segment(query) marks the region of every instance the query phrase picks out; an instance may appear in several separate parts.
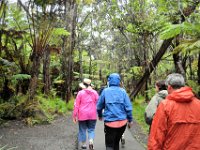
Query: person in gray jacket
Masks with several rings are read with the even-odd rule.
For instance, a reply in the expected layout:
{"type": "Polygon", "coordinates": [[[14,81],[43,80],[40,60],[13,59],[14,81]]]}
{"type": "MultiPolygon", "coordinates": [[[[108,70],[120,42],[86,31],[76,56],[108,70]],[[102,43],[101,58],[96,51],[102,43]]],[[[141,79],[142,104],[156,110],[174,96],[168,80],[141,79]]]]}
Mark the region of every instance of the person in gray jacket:
{"type": "Polygon", "coordinates": [[[147,106],[145,110],[145,120],[147,124],[151,126],[153,118],[159,104],[168,94],[167,90],[166,89],[165,81],[163,80],[159,81],[157,81],[155,85],[156,90],[156,94],[154,95],[147,106]]]}

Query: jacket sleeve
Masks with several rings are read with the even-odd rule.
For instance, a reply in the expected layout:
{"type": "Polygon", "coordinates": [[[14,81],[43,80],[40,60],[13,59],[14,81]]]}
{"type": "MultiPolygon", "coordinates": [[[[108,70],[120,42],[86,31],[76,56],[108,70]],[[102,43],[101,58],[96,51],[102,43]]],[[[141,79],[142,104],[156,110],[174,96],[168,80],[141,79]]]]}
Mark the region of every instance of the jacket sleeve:
{"type": "Polygon", "coordinates": [[[125,108],[127,115],[128,122],[131,122],[133,120],[132,111],[132,105],[129,97],[125,91],[125,108]]]}
{"type": "Polygon", "coordinates": [[[98,117],[102,118],[102,110],[104,109],[105,105],[105,90],[103,90],[103,91],[99,97],[98,100],[97,105],[97,109],[98,117]]]}
{"type": "Polygon", "coordinates": [[[151,129],[148,141],[148,150],[162,150],[163,148],[164,143],[165,141],[167,130],[167,122],[168,118],[165,110],[165,106],[164,103],[161,102],[160,105],[159,105],[154,117],[151,127],[151,129]]]}
{"type": "Polygon", "coordinates": [[[74,103],[73,116],[73,118],[76,118],[78,115],[78,111],[80,104],[81,96],[79,95],[81,95],[79,91],[78,93],[74,103]]]}

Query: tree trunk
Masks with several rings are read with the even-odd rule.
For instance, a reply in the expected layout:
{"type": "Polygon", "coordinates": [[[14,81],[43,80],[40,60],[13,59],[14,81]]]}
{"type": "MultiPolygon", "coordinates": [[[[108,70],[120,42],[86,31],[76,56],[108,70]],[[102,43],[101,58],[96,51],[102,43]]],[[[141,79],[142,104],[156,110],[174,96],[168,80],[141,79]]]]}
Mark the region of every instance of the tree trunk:
{"type": "Polygon", "coordinates": [[[133,89],[135,90],[131,92],[130,96],[131,98],[135,98],[135,97],[146,82],[152,72],[157,65],[158,63],[159,62],[166,51],[167,49],[170,45],[172,41],[172,37],[171,39],[164,40],[164,41],[161,46],[160,49],[156,55],[150,63],[148,68],[147,66],[145,69],[145,73],[144,74],[135,87],[137,88],[133,89]]]}
{"type": "Polygon", "coordinates": [[[89,78],[91,78],[92,72],[92,63],[91,50],[89,46],[89,58],[90,56],[89,63],[89,78]]]}
{"type": "Polygon", "coordinates": [[[37,86],[38,77],[39,73],[39,69],[41,64],[40,65],[41,58],[42,57],[36,54],[33,54],[33,58],[32,61],[33,63],[31,71],[31,77],[29,87],[29,100],[33,100],[33,98],[34,98],[37,86]]]}
{"type": "Polygon", "coordinates": [[[83,77],[83,70],[82,61],[83,63],[82,56],[82,50],[79,46],[78,51],[79,49],[79,70],[80,74],[79,75],[79,79],[81,79],[82,81],[83,77]]]}
{"type": "Polygon", "coordinates": [[[51,84],[50,73],[50,50],[48,45],[44,52],[43,67],[43,75],[44,89],[44,94],[48,95],[50,91],[51,84]]]}
{"type": "Polygon", "coordinates": [[[69,101],[72,93],[73,69],[73,52],[75,45],[75,30],[76,24],[77,10],[77,6],[76,1],[72,0],[71,2],[67,2],[66,0],[65,7],[65,18],[66,26],[65,28],[69,31],[71,32],[70,37],[64,37],[63,40],[63,65],[62,63],[63,73],[64,85],[63,90],[64,94],[63,97],[66,101],[67,102],[69,101]]]}

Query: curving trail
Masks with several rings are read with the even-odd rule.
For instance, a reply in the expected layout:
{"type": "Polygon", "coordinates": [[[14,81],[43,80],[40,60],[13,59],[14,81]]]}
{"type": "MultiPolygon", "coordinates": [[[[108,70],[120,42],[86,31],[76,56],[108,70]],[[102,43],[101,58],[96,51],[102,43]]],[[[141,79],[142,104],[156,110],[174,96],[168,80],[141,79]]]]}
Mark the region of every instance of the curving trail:
{"type": "MultiPolygon", "coordinates": [[[[70,115],[63,117],[59,117],[50,124],[44,125],[37,125],[33,127],[29,127],[24,125],[22,121],[9,121],[4,127],[0,126],[0,148],[6,145],[5,150],[10,148],[13,150],[77,150],[78,148],[77,137],[78,127],[77,123],[75,126],[73,123],[70,115]]],[[[125,147],[121,147],[121,150],[144,150],[145,148],[147,137],[141,130],[139,125],[135,121],[133,127],[130,129],[126,129],[125,135],[126,141],[125,147]]],[[[104,135],[103,122],[97,121],[97,125],[95,133],[96,133],[96,137],[94,142],[94,146],[95,150],[105,150],[104,141],[104,135]]]]}
{"type": "Polygon", "coordinates": [[[46,125],[40,125],[32,127],[28,127],[24,125],[21,121],[12,121],[7,124],[6,127],[0,127],[0,148],[6,145],[7,145],[5,149],[7,149],[11,148],[15,150],[75,150],[76,145],[77,126],[73,124],[72,120],[70,115],[66,115],[68,116],[58,118],[50,124],[46,125]]]}

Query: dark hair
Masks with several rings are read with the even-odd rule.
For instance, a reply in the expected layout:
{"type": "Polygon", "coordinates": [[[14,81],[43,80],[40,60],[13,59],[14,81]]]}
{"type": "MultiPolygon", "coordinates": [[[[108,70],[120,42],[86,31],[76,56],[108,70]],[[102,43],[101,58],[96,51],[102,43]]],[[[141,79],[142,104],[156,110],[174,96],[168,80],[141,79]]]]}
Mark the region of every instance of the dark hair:
{"type": "Polygon", "coordinates": [[[155,85],[158,87],[159,91],[163,90],[167,90],[165,83],[165,80],[159,80],[161,81],[157,81],[155,85]]]}

